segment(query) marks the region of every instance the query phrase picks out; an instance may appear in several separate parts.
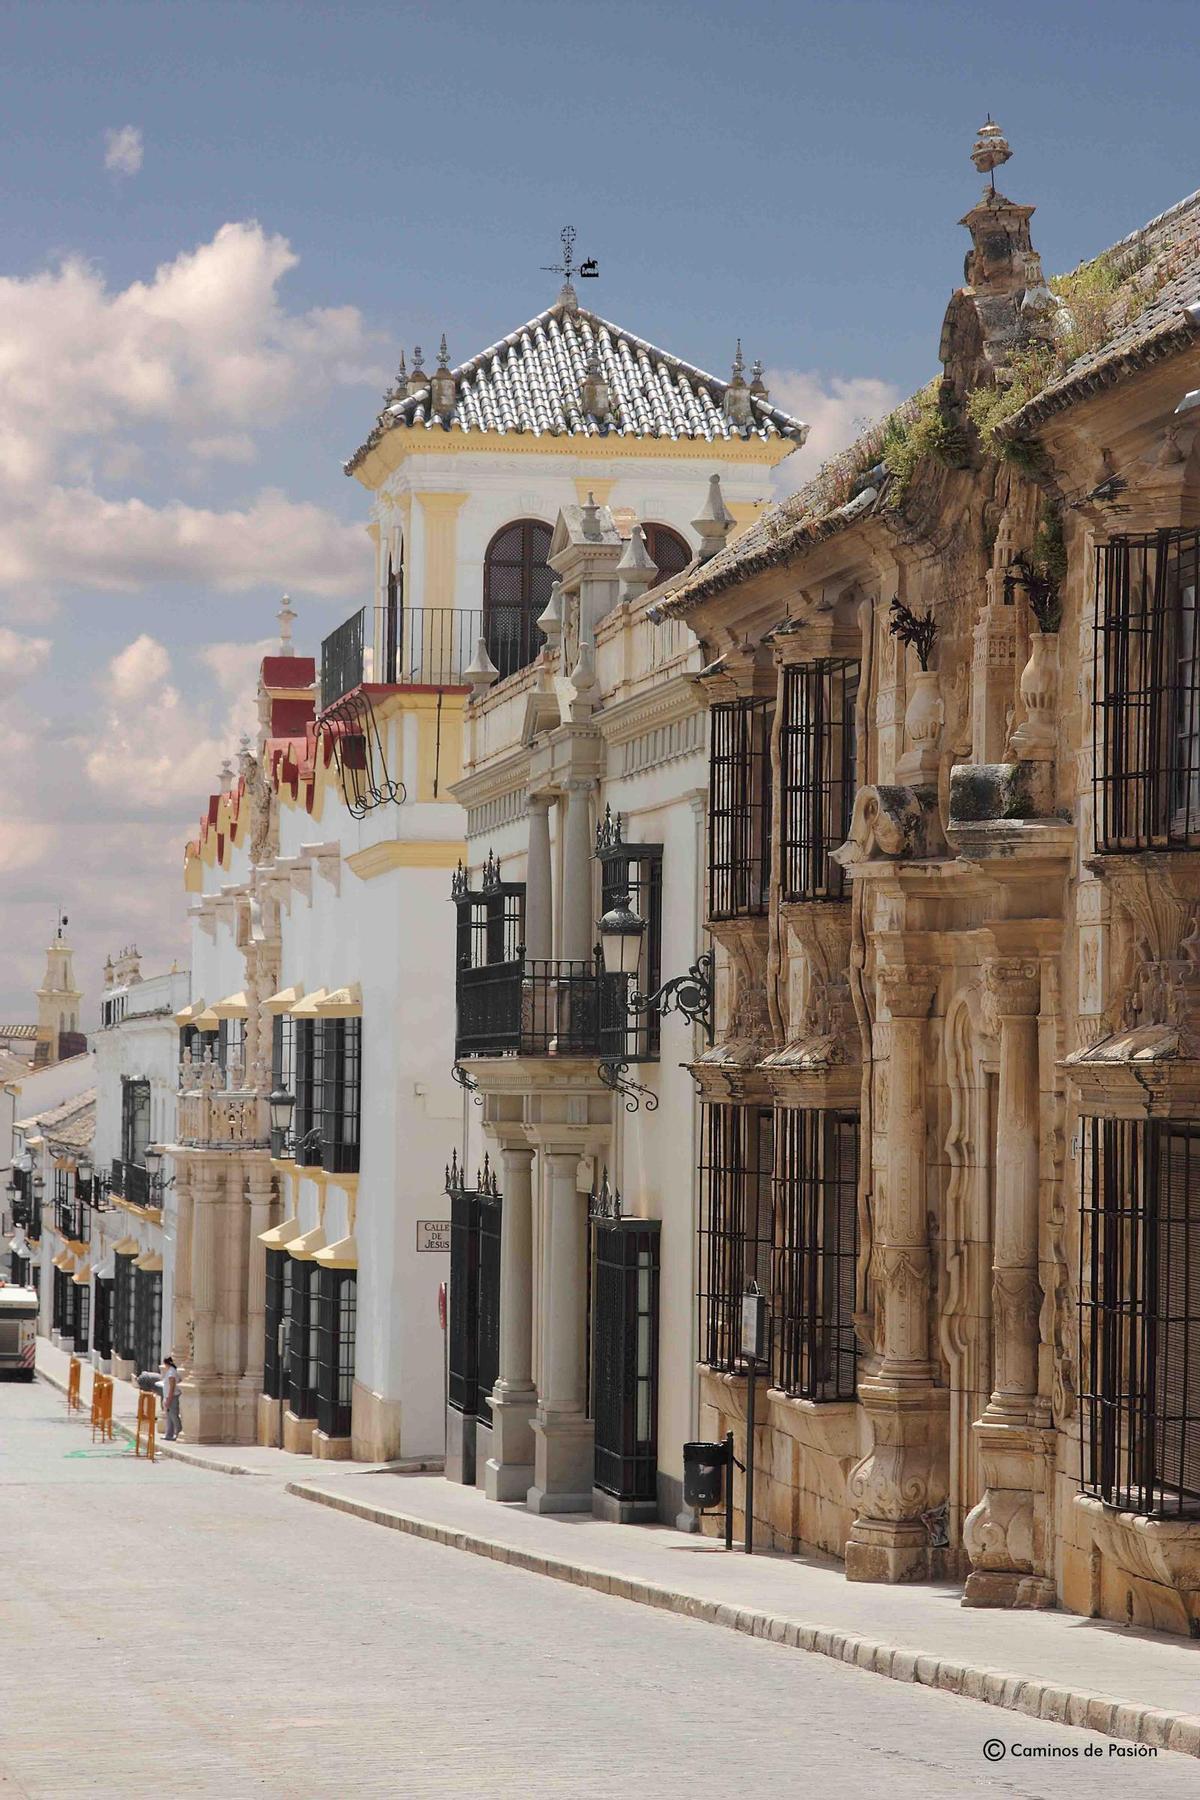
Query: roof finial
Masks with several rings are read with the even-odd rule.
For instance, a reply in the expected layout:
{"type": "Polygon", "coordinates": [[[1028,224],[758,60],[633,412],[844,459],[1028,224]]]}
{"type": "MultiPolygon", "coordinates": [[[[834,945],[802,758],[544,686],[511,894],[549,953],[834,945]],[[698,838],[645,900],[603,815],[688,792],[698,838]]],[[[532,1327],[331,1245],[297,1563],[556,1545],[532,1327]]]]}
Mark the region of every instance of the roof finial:
{"type": "Polygon", "coordinates": [[[443,331],[441,337],[437,360],[439,369],[446,369],[449,365],[449,356],[446,336],[443,331]]]}
{"type": "Polygon", "coordinates": [[[732,370],[732,380],[736,382],[742,381],[744,376],[744,361],[740,336],[736,341],[736,347],[732,370]]]}
{"type": "Polygon", "coordinates": [[[768,399],[768,389],[764,379],[764,365],[762,359],[756,359],[752,366],[750,388],[751,395],[763,401],[768,399]]]}
{"type": "Polygon", "coordinates": [[[297,615],[291,607],[289,595],[285,594],[282,598],[281,604],[276,616],[280,627],[280,656],[292,657],[295,653],[292,638],[292,625],[297,615]]]}
{"type": "Polygon", "coordinates": [[[995,192],[995,169],[1010,160],[1012,151],[1000,128],[992,119],[990,113],[980,129],[971,154],[971,160],[979,172],[989,174],[991,192],[995,192]]]}
{"type": "Polygon", "coordinates": [[[422,366],[422,350],[420,346],[416,345],[413,352],[414,359],[413,368],[413,375],[423,373],[422,366]]]}

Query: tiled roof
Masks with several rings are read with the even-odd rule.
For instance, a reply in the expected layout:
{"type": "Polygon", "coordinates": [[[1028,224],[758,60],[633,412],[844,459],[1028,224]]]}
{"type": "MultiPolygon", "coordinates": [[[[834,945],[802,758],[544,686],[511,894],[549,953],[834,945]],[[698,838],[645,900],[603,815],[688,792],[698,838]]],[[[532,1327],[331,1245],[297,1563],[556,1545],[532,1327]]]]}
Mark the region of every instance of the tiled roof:
{"type": "Polygon", "coordinates": [[[450,371],[456,383],[455,405],[448,415],[432,413],[430,386],[386,404],[371,435],[344,466],[350,474],[386,432],[398,426],[416,429],[557,437],[588,436],[724,442],[736,440],[789,438],[802,443],[808,427],[758,395],[751,396],[751,423],[740,427],[724,415],[723,403],[728,383],[663,351],[562,296],[555,304],[489,348],[450,371]],[[603,421],[583,410],[582,390],[593,351],[609,389],[611,412],[603,421]]]}
{"type": "Polygon", "coordinates": [[[94,1132],[96,1105],[96,1089],[85,1091],[28,1119],[18,1122],[18,1127],[24,1129],[37,1124],[42,1135],[56,1143],[76,1147],[83,1147],[91,1142],[94,1132]]]}
{"type": "Polygon", "coordinates": [[[36,1024],[23,1023],[8,1025],[0,1025],[0,1039],[17,1040],[32,1040],[36,1038],[38,1028],[36,1024]]]}
{"type": "Polygon", "coordinates": [[[1080,356],[1000,428],[1005,438],[1027,434],[1051,416],[1093,392],[1115,384],[1127,374],[1200,338],[1200,189],[1104,252],[1105,260],[1140,282],[1162,283],[1136,315],[1120,322],[1109,338],[1080,356]]]}

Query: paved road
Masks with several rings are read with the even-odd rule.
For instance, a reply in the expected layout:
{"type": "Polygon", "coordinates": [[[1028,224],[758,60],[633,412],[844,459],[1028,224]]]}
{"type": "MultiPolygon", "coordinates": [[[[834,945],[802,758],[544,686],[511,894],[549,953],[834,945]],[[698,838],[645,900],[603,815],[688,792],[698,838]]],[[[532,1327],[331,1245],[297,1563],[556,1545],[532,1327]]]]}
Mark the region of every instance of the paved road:
{"type": "Polygon", "coordinates": [[[224,1476],[175,1463],[139,1464],[119,1446],[92,1451],[88,1426],[67,1418],[56,1390],[3,1383],[0,1401],[0,1797],[277,1796],[293,1800],[351,1800],[357,1796],[645,1796],[666,1800],[735,1794],[949,1800],[970,1796],[1197,1795],[1200,1771],[1191,1757],[1113,1758],[1102,1738],[862,1673],[845,1666],[488,1563],[295,1500],[268,1478],[224,1476]],[[983,1758],[987,1740],[1077,1752],[1061,1759],[983,1758]]]}

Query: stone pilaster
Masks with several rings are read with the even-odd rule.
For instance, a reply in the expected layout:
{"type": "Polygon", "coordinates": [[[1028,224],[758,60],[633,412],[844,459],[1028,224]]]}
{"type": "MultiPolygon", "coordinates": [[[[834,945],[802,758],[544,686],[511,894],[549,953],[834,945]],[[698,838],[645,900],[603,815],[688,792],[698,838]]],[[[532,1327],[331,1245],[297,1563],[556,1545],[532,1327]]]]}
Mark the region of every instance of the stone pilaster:
{"type": "Polygon", "coordinates": [[[534,1441],[531,1427],[537,1400],[532,1374],[533,1238],[532,1149],[523,1144],[501,1144],[502,1183],[499,1354],[499,1372],[492,1399],[492,1452],[485,1469],[485,1493],[492,1500],[518,1500],[526,1496],[534,1480],[534,1441]]]}
{"type": "Polygon", "coordinates": [[[927,1516],[946,1495],[946,1411],[944,1398],[935,1391],[929,1352],[929,1311],[931,1264],[926,1195],[926,1034],[938,973],[932,966],[902,964],[880,968],[877,985],[890,1014],[886,1120],[887,1165],[875,1177],[875,1216],[871,1272],[878,1300],[880,1368],[859,1383],[859,1397],[871,1423],[874,1446],[850,1475],[849,1491],[858,1513],[846,1548],[846,1573],[849,1580],[897,1582],[925,1579],[933,1572],[927,1516]]]}
{"type": "Polygon", "coordinates": [[[577,1184],[579,1149],[549,1149],[544,1154],[547,1182],[547,1201],[542,1264],[543,1362],[536,1415],[532,1428],[535,1442],[534,1479],[526,1500],[533,1512],[591,1511],[593,1480],[593,1426],[586,1416],[584,1324],[587,1271],[587,1206],[577,1184]]]}
{"type": "Polygon", "coordinates": [[[595,783],[590,780],[571,779],[565,783],[567,802],[563,849],[563,894],[561,959],[590,959],[597,933],[593,902],[593,832],[589,802],[595,783]]]}
{"type": "Polygon", "coordinates": [[[527,956],[532,959],[551,959],[553,952],[553,919],[550,833],[549,824],[550,796],[530,795],[528,802],[528,852],[525,901],[525,938],[527,956]]]}
{"type": "Polygon", "coordinates": [[[1037,957],[994,958],[984,968],[988,994],[999,1023],[1000,1046],[993,1265],[994,1394],[975,1428],[986,1491],[964,1521],[964,1543],[972,1562],[963,1604],[975,1606],[1053,1606],[1055,1586],[1047,1571],[1048,1543],[1043,1499],[1044,1432],[1037,1425],[1039,1320],[1043,1298],[1038,1275],[1038,1227],[1040,1104],[1038,1025],[1041,985],[1037,957]]]}

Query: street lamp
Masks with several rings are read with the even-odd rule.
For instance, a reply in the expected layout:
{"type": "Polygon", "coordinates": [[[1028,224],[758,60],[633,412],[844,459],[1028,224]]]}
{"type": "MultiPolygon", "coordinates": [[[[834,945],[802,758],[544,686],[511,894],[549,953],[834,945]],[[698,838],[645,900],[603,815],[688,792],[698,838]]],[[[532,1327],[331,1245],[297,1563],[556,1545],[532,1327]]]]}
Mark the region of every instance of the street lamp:
{"type": "Polygon", "coordinates": [[[288,1092],[281,1085],[273,1090],[268,1097],[268,1103],[271,1129],[273,1133],[279,1133],[285,1140],[289,1132],[296,1103],[295,1095],[288,1092]]]}
{"type": "MultiPolygon", "coordinates": [[[[674,1009],[691,1022],[705,1027],[709,1043],[713,1042],[713,960],[710,953],[702,953],[686,973],[662,983],[654,993],[644,996],[636,991],[630,994],[627,1005],[631,1012],[646,1013],[657,1011],[661,1017],[674,1009]]],[[[604,970],[609,975],[633,976],[637,973],[645,922],[633,911],[627,894],[618,897],[614,905],[599,921],[604,970]]]]}
{"type": "Polygon", "coordinates": [[[146,1146],[144,1153],[144,1165],[148,1175],[151,1193],[161,1195],[166,1189],[175,1184],[176,1176],[164,1180],[161,1173],[164,1156],[164,1151],[161,1145],[151,1144],[146,1146]]]}
{"type": "Polygon", "coordinates": [[[645,922],[631,907],[629,893],[617,896],[614,905],[598,920],[605,973],[611,976],[633,977],[637,974],[640,960],[641,946],[646,928],[645,922]]]}
{"type": "Polygon", "coordinates": [[[92,1160],[86,1154],[77,1159],[76,1168],[77,1180],[90,1187],[93,1177],[94,1170],[92,1160]]]}

